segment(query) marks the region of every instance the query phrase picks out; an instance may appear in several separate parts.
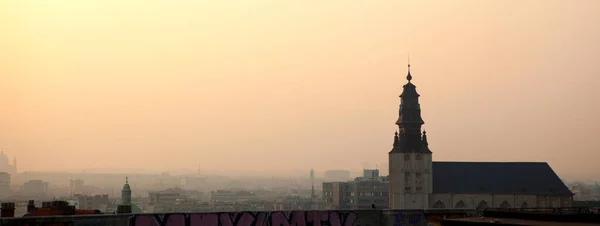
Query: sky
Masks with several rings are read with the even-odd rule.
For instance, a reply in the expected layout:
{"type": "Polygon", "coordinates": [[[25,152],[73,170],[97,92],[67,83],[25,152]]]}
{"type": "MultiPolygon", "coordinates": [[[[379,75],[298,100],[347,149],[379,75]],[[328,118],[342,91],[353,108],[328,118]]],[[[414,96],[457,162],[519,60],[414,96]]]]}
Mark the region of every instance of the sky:
{"type": "Polygon", "coordinates": [[[406,75],[409,55],[413,80],[421,97],[422,115],[434,161],[547,161],[560,176],[589,177],[600,171],[599,114],[600,60],[600,0],[561,1],[551,0],[491,1],[469,0],[410,1],[405,0],[363,1],[290,1],[268,0],[207,1],[109,0],[5,0],[0,2],[0,150],[18,159],[19,170],[62,170],[92,168],[192,169],[230,171],[272,170],[281,172],[293,169],[336,169],[387,168],[387,153],[391,150],[400,94],[406,75]]]}

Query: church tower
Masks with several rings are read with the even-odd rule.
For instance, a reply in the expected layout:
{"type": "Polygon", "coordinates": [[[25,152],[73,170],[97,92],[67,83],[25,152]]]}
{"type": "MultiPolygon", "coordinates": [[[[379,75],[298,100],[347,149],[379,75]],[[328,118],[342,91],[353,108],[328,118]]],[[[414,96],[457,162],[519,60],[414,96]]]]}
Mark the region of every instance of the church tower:
{"type": "Polygon", "coordinates": [[[122,195],[121,202],[122,203],[117,206],[117,210],[116,213],[121,214],[128,214],[132,213],[131,193],[132,193],[130,186],[128,182],[128,177],[126,177],[126,182],[123,186],[121,193],[122,195]]]}
{"type": "Polygon", "coordinates": [[[421,128],[424,122],[421,116],[421,110],[419,102],[419,95],[416,90],[416,86],[411,82],[412,78],[409,63],[407,78],[408,82],[403,87],[403,91],[400,96],[401,102],[399,112],[399,117],[396,123],[398,130],[395,134],[394,138],[393,147],[389,154],[389,208],[394,209],[425,209],[429,207],[429,197],[432,192],[432,153],[428,147],[426,132],[421,133],[421,128]]]}
{"type": "Polygon", "coordinates": [[[132,192],[129,184],[128,183],[128,177],[126,177],[126,182],[123,187],[121,192],[122,194],[122,203],[120,204],[127,205],[131,205],[131,192],[132,192]]]}

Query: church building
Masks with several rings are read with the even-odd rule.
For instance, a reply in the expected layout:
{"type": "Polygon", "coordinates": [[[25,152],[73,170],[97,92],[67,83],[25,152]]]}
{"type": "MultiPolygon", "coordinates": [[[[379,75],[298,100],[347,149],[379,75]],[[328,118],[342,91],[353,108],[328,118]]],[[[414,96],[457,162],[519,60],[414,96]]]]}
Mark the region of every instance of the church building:
{"type": "Polygon", "coordinates": [[[546,162],[432,162],[432,152],[429,148],[426,132],[421,130],[423,123],[419,99],[420,95],[416,92],[416,87],[411,81],[410,65],[408,66],[407,84],[403,85],[403,91],[400,97],[401,101],[398,119],[396,123],[398,130],[394,137],[393,147],[389,154],[389,209],[465,208],[547,208],[568,207],[572,205],[573,194],[546,162]]]}

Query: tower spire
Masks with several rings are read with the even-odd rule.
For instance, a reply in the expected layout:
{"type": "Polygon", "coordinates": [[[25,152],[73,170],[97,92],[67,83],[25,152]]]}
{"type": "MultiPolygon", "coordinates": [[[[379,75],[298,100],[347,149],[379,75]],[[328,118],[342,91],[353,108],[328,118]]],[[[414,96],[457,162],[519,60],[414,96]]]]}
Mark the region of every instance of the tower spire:
{"type": "Polygon", "coordinates": [[[316,197],[315,193],[314,182],[314,169],[311,168],[310,172],[311,188],[311,200],[315,198],[316,197]]]}
{"type": "Polygon", "coordinates": [[[397,148],[394,149],[395,152],[421,152],[422,134],[421,126],[424,122],[421,116],[421,111],[419,101],[419,95],[416,90],[416,86],[411,82],[412,78],[410,67],[410,62],[408,65],[407,83],[403,86],[402,94],[400,95],[401,101],[398,120],[396,121],[399,131],[399,135],[397,148]]]}
{"type": "Polygon", "coordinates": [[[408,70],[407,79],[409,82],[413,79],[412,78],[410,71],[410,54],[408,54],[408,70]]]}

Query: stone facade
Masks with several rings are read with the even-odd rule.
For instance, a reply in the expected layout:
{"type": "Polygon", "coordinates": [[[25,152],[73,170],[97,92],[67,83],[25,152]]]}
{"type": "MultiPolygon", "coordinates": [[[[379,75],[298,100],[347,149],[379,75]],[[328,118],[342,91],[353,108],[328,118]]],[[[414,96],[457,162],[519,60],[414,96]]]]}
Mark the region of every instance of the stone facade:
{"type": "Polygon", "coordinates": [[[470,209],[493,208],[551,208],[572,207],[572,198],[568,196],[547,196],[529,195],[507,194],[488,194],[483,193],[479,194],[431,194],[429,208],[461,208],[470,209]]]}
{"type": "Polygon", "coordinates": [[[429,153],[392,153],[389,155],[390,177],[390,202],[389,206],[394,209],[425,209],[429,207],[430,194],[432,193],[432,175],[431,171],[432,167],[432,155],[429,153]]]}

